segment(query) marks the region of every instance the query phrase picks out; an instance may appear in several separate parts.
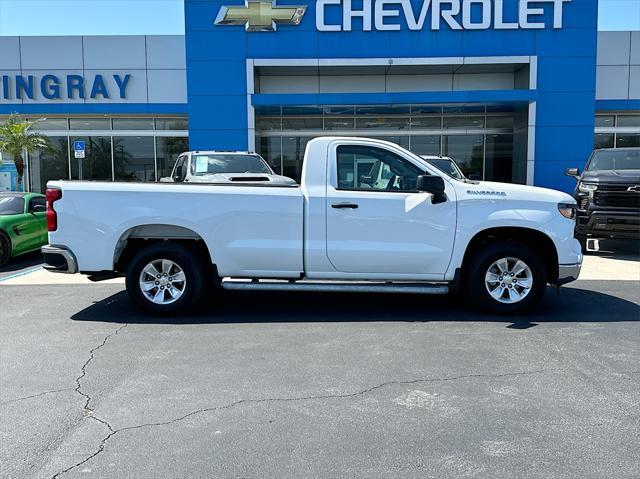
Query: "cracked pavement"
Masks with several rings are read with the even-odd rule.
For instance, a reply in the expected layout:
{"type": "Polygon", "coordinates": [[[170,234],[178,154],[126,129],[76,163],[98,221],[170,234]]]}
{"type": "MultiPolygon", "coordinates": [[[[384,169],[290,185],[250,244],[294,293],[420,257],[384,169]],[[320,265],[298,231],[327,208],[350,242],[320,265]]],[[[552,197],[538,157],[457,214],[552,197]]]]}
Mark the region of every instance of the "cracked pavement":
{"type": "Polygon", "coordinates": [[[544,305],[535,315],[512,319],[479,315],[453,299],[374,295],[230,294],[210,299],[215,306],[185,318],[148,318],[134,310],[119,285],[0,286],[0,478],[223,477],[272,478],[329,477],[638,477],[640,473],[640,332],[639,283],[634,281],[581,281],[564,289],[560,297],[549,289],[544,305]]]}

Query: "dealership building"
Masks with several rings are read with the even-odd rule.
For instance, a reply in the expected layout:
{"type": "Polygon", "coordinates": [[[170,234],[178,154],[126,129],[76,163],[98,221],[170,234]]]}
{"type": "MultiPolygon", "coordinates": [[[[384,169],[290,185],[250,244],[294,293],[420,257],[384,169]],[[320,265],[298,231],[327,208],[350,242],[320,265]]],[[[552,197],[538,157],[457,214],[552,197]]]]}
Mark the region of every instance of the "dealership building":
{"type": "MultiPolygon", "coordinates": [[[[177,155],[184,150],[247,150],[260,152],[278,173],[300,179],[305,144],[312,138],[324,135],[352,135],[388,139],[418,154],[452,156],[470,178],[521,183],[571,190],[574,181],[564,176],[565,167],[583,167],[593,148],[640,146],[640,32],[597,32],[597,0],[341,0],[295,1],[185,0],[185,36],[100,36],[0,37],[0,122],[13,111],[39,121],[34,128],[51,138],[52,150],[29,154],[27,174],[30,189],[41,192],[49,179],[156,181],[169,174],[177,155]],[[85,158],[76,158],[71,146],[75,140],[85,140],[85,158]]],[[[0,188],[10,188],[16,171],[6,153],[0,171],[0,188]]]]}

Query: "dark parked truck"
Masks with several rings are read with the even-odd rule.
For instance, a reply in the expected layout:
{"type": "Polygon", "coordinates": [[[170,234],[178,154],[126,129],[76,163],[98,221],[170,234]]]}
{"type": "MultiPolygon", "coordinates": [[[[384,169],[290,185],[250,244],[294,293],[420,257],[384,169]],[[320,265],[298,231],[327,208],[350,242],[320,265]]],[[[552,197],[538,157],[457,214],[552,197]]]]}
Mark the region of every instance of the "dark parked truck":
{"type": "Polygon", "coordinates": [[[631,238],[640,239],[640,148],[624,148],[622,149],[605,149],[595,150],[590,157],[581,175],[577,168],[567,169],[566,174],[576,178],[577,183],[574,193],[578,206],[576,229],[576,236],[586,251],[587,238],[631,238]]]}

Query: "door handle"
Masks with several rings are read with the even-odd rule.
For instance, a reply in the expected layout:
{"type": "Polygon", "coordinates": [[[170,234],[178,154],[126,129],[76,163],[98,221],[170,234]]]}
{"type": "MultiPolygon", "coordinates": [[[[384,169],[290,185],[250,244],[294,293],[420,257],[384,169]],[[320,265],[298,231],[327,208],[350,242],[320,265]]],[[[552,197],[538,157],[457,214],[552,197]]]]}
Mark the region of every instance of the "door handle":
{"type": "Polygon", "coordinates": [[[350,203],[338,203],[334,204],[331,204],[332,208],[339,209],[356,209],[358,208],[358,204],[350,203]]]}

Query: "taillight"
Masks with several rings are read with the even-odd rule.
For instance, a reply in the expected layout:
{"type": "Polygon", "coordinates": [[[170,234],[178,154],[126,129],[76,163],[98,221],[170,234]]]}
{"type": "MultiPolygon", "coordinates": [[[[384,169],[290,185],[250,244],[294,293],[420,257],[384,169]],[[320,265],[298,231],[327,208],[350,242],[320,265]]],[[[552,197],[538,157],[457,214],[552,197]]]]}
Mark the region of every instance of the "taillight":
{"type": "Polygon", "coordinates": [[[62,198],[62,190],[55,188],[48,188],[46,191],[46,204],[47,212],[46,210],[47,227],[48,231],[52,232],[57,230],[57,214],[54,208],[54,202],[62,198]]]}

